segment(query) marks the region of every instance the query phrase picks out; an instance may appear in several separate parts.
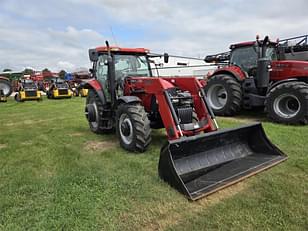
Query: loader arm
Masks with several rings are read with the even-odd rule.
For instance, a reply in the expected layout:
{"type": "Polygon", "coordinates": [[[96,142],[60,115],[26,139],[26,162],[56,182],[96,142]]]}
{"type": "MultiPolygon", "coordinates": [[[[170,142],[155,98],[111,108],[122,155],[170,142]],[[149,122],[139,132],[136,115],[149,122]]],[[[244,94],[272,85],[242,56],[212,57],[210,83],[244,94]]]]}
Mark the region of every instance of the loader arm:
{"type": "Polygon", "coordinates": [[[173,140],[178,139],[183,136],[192,136],[201,132],[208,132],[216,130],[215,126],[205,104],[200,94],[201,85],[197,79],[192,77],[182,78],[177,77],[175,78],[171,78],[132,77],[125,79],[125,88],[124,95],[134,95],[141,98],[150,94],[155,96],[159,107],[159,112],[168,136],[168,140],[173,140]],[[190,93],[193,100],[194,109],[199,121],[194,130],[188,129],[186,131],[185,126],[182,126],[181,121],[178,117],[168,92],[168,91],[177,88],[190,93]]]}

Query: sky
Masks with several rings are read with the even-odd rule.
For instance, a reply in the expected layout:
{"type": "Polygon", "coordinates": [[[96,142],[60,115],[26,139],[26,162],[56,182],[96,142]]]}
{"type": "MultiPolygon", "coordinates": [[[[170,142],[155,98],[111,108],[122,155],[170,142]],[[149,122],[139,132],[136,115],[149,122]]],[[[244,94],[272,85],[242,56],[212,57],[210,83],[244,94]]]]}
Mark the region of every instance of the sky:
{"type": "Polygon", "coordinates": [[[226,51],[231,43],[254,40],[257,33],[262,37],[268,34],[272,40],[280,39],[304,34],[308,34],[308,17],[306,11],[308,4],[308,0],[262,0],[256,1],[246,0],[189,0],[90,0],[0,0],[0,71],[7,67],[16,71],[22,70],[26,67],[38,70],[46,68],[56,71],[63,69],[67,71],[73,71],[81,67],[89,69],[88,49],[103,45],[106,39],[110,44],[125,47],[145,47],[156,53],[167,52],[174,55],[182,55],[202,58],[210,54],[226,51]]]}

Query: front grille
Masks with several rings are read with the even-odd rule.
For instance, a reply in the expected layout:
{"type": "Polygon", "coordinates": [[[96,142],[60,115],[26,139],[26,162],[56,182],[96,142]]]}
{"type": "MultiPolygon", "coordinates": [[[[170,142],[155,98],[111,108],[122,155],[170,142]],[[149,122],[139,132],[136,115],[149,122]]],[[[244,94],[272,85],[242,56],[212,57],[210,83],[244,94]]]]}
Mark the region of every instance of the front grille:
{"type": "Polygon", "coordinates": [[[59,95],[67,95],[68,93],[68,89],[59,89],[58,91],[59,95]]]}
{"type": "Polygon", "coordinates": [[[28,97],[33,97],[37,96],[37,92],[35,91],[25,91],[25,96],[28,97]]]}

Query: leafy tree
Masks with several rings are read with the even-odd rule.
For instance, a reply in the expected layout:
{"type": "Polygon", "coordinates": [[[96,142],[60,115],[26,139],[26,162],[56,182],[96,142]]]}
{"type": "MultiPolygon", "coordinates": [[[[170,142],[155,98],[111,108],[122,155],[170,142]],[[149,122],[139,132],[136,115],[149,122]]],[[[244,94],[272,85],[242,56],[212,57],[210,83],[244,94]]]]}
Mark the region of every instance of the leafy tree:
{"type": "Polygon", "coordinates": [[[2,72],[11,72],[12,70],[8,68],[6,68],[2,70],[4,71],[2,72]]]}
{"type": "Polygon", "coordinates": [[[65,70],[61,70],[59,73],[59,77],[62,78],[64,78],[66,73],[66,71],[65,70]]]}
{"type": "Polygon", "coordinates": [[[45,68],[41,71],[44,72],[49,72],[51,71],[47,68],[45,68]]]}
{"type": "Polygon", "coordinates": [[[23,72],[24,75],[30,75],[34,73],[34,70],[33,70],[29,68],[25,68],[23,72]]]}

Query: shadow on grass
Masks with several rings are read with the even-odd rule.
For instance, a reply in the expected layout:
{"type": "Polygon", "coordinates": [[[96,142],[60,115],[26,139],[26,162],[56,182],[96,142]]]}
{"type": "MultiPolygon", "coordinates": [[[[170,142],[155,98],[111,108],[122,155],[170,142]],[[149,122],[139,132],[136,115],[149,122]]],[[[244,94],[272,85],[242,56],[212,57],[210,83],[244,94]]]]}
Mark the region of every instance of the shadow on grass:
{"type": "Polygon", "coordinates": [[[240,111],[238,115],[234,116],[218,116],[218,120],[222,119],[223,120],[233,122],[242,123],[246,123],[265,122],[271,122],[267,117],[262,108],[257,108],[253,110],[244,110],[240,111]]]}

